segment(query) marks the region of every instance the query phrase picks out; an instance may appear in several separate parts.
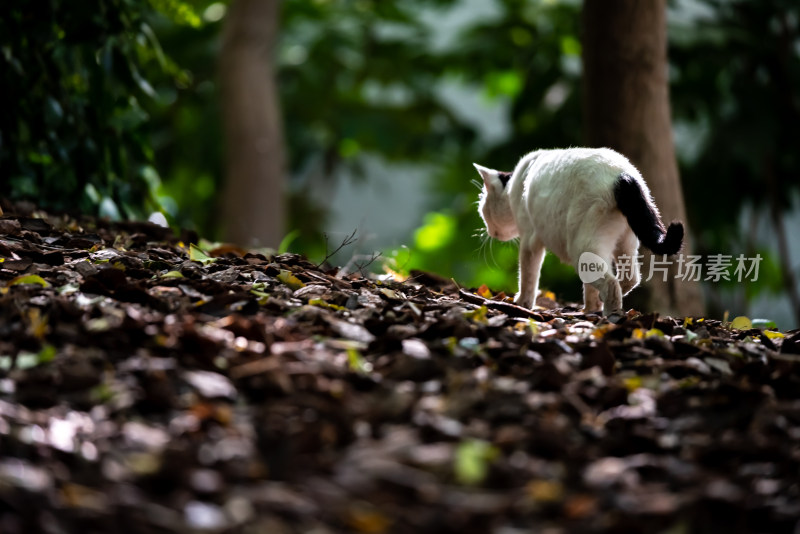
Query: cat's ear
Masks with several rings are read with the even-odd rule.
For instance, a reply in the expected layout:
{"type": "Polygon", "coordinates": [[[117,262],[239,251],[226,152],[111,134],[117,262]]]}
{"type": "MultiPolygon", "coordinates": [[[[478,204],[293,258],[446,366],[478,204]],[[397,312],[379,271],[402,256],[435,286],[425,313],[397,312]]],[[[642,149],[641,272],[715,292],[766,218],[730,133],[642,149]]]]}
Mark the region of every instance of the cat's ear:
{"type": "Polygon", "coordinates": [[[472,163],[478,172],[481,176],[487,189],[494,185],[498,184],[498,171],[484,167],[476,163],[472,163]]]}

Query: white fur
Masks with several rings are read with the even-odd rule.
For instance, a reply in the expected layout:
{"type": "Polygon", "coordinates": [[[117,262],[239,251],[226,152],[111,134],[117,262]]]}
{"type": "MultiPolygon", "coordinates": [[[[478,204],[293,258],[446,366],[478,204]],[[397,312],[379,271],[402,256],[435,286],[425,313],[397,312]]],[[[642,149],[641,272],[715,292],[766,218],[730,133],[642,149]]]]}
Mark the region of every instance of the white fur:
{"type": "MultiPolygon", "coordinates": [[[[510,180],[504,189],[496,170],[474,165],[485,181],[480,198],[479,209],[490,236],[505,241],[520,237],[519,290],[515,300],[520,306],[531,307],[536,300],[540,270],[546,247],[564,262],[575,266],[582,252],[591,252],[603,258],[609,266],[615,265],[616,259],[623,254],[635,259],[639,244],[625,217],[617,207],[613,190],[620,174],[624,172],[636,179],[647,197],[650,193],[638,170],[622,155],[610,149],[573,148],[535,151],[523,157],[516,166],[510,180]]],[[[622,297],[640,282],[640,276],[636,262],[632,259],[633,267],[630,278],[618,283],[612,271],[592,284],[584,284],[584,303],[586,311],[600,311],[601,305],[605,314],[622,311],[622,297]]]]}

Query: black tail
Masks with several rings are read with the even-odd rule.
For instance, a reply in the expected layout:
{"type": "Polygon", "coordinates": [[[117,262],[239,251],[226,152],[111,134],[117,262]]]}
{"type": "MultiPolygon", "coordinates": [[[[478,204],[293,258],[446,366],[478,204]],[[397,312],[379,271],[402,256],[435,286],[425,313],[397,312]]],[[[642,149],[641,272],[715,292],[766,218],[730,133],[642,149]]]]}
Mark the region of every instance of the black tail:
{"type": "Polygon", "coordinates": [[[614,189],[615,199],[618,207],[627,219],[629,225],[642,244],[656,254],[676,254],[682,247],[684,232],[683,224],[679,222],[672,222],[666,230],[652,200],[644,192],[637,181],[631,176],[623,172],[619,177],[614,189]]]}

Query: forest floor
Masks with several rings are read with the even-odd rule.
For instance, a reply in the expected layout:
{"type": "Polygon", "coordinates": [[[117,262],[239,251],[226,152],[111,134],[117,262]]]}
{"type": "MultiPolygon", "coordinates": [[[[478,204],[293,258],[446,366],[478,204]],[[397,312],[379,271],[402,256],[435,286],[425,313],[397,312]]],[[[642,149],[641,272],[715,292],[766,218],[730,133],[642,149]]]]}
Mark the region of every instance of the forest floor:
{"type": "Polygon", "coordinates": [[[201,251],[156,225],[12,212],[8,203],[0,223],[0,533],[103,533],[232,532],[253,533],[618,533],[797,533],[800,528],[800,331],[736,330],[721,321],[664,317],[632,311],[615,322],[570,307],[527,311],[484,291],[467,290],[431,274],[416,273],[403,283],[321,268],[294,254],[266,256],[229,247],[201,251]]]}

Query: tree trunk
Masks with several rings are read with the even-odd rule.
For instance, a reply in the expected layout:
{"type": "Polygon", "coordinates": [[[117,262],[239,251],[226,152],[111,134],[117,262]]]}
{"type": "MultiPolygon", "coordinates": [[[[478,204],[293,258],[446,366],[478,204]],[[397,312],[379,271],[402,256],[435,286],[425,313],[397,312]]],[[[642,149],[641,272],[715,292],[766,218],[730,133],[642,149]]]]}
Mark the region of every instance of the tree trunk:
{"type": "Polygon", "coordinates": [[[285,157],[279,103],[274,75],[274,44],[278,32],[279,0],[235,0],[231,3],[225,24],[220,62],[223,121],[226,139],[226,181],[223,194],[224,239],[245,246],[262,246],[277,247],[284,234],[285,216],[284,184],[285,180],[285,157]]]}
{"type": "MultiPolygon", "coordinates": [[[[584,80],[583,85],[583,101],[586,138],[590,146],[613,148],[628,157],[641,172],[651,190],[665,222],[681,219],[688,230],[683,252],[687,256],[691,251],[686,213],[678,171],[672,134],[669,98],[666,28],[666,0],[585,0],[582,15],[584,80]]],[[[677,273],[677,261],[673,261],[665,283],[658,272],[649,282],[643,281],[649,276],[650,254],[642,249],[645,256],[642,287],[635,289],[626,302],[644,311],[656,311],[673,315],[702,315],[704,311],[703,295],[698,283],[674,278],[677,273]]]]}

